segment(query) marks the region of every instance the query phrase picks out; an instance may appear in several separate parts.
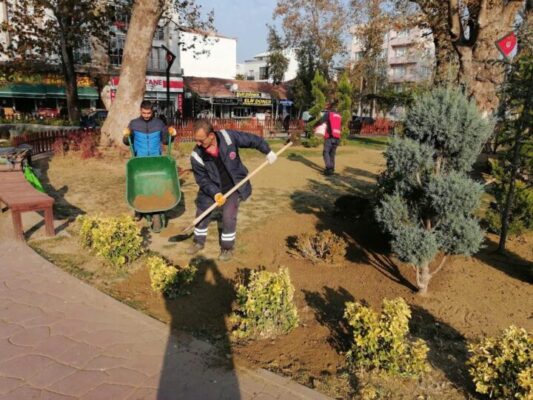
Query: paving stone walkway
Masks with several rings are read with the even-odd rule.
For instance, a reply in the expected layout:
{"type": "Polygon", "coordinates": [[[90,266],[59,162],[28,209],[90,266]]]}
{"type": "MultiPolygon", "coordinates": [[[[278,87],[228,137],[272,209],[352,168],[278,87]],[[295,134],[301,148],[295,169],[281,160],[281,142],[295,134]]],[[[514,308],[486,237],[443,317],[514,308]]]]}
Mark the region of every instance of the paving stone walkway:
{"type": "Polygon", "coordinates": [[[170,335],[168,326],[128,307],[69,275],[40,257],[25,244],[11,239],[9,234],[11,218],[8,213],[0,217],[0,399],[12,400],[47,399],[97,399],[101,400],[140,399],[328,399],[324,395],[264,370],[252,370],[240,367],[230,368],[221,366],[229,361],[217,362],[212,346],[184,334],[176,336],[170,335]]]}

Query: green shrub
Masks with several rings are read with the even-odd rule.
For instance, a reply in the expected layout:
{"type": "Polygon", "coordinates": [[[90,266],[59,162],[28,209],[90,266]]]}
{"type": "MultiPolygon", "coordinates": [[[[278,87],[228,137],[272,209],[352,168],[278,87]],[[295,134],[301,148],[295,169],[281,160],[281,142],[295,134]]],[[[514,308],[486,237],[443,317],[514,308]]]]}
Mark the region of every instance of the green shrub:
{"type": "Polygon", "coordinates": [[[315,135],[313,135],[308,138],[308,139],[303,141],[303,143],[304,147],[311,148],[315,148],[319,146],[322,142],[322,139],[319,138],[315,135]]]}
{"type": "Polygon", "coordinates": [[[169,265],[164,259],[158,256],[150,256],[147,260],[151,282],[151,286],[153,290],[161,293],[171,299],[187,293],[186,288],[191,284],[194,279],[197,269],[194,265],[188,265],[182,268],[177,268],[173,265],[169,265]]]}
{"type": "Polygon", "coordinates": [[[347,302],[344,316],[353,330],[354,341],[350,350],[347,354],[348,361],[353,366],[359,368],[373,368],[385,371],[393,375],[410,376],[417,376],[427,371],[428,367],[426,360],[427,353],[429,349],[423,340],[410,341],[407,336],[409,331],[408,323],[411,316],[410,308],[402,298],[392,300],[383,299],[383,309],[380,315],[368,307],[364,306],[358,302],[347,302]]]}
{"type": "Polygon", "coordinates": [[[313,262],[323,261],[331,263],[334,263],[345,257],[347,244],[342,238],[336,235],[329,230],[319,232],[318,234],[311,234],[305,233],[297,237],[295,247],[299,254],[313,262]]]}
{"type": "Polygon", "coordinates": [[[239,282],[236,287],[237,297],[236,301],[237,305],[235,313],[231,317],[234,336],[240,339],[245,338],[254,338],[258,337],[265,338],[287,333],[299,325],[297,310],[293,302],[294,288],[291,283],[287,268],[281,268],[277,273],[265,271],[252,271],[250,277],[248,285],[239,282]]]}
{"type": "Polygon", "coordinates": [[[470,367],[469,371],[476,386],[476,391],[483,394],[488,394],[491,398],[504,399],[514,399],[529,400],[533,399],[533,335],[525,330],[511,325],[500,336],[495,338],[489,337],[476,344],[469,344],[468,348],[472,354],[467,363],[470,367]]]}
{"type": "Polygon", "coordinates": [[[97,255],[101,256],[112,265],[116,267],[120,267],[137,259],[143,253],[142,243],[142,239],[139,228],[130,216],[122,215],[115,217],[87,216],[79,216],[77,219],[80,224],[79,239],[81,245],[94,251],[97,255]]]}

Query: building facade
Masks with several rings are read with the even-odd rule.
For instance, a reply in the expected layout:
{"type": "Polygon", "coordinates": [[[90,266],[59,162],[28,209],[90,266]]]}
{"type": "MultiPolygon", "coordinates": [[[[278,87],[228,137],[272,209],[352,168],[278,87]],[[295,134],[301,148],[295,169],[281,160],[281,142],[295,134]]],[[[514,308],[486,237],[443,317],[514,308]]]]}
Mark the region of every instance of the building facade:
{"type": "MultiPolygon", "coordinates": [[[[431,31],[421,29],[417,27],[398,31],[391,29],[384,35],[382,55],[386,62],[388,82],[392,84],[400,89],[402,84],[420,82],[429,80],[432,76],[435,59],[435,50],[431,31]]],[[[350,55],[352,62],[357,62],[364,56],[363,47],[360,39],[355,34],[352,39],[350,55]]]]}
{"type": "MultiPolygon", "coordinates": [[[[247,60],[242,63],[237,64],[237,74],[244,76],[246,80],[265,82],[273,82],[269,77],[268,64],[269,51],[255,55],[252,59],[247,60]]],[[[298,64],[296,57],[296,52],[292,49],[282,51],[284,55],[289,61],[288,68],[284,75],[283,82],[291,80],[297,76],[298,64]]]]}
{"type": "Polygon", "coordinates": [[[185,77],[185,97],[184,116],[190,118],[251,118],[255,117],[259,120],[270,117],[274,118],[279,114],[279,110],[287,96],[287,88],[283,85],[276,85],[266,82],[213,78],[185,77]]]}
{"type": "MultiPolygon", "coordinates": [[[[187,72],[192,75],[204,77],[227,78],[234,78],[236,73],[236,40],[211,33],[186,30],[165,19],[156,30],[147,64],[145,98],[153,101],[157,112],[170,116],[181,115],[183,106],[183,75],[187,72]],[[176,55],[170,71],[169,87],[170,98],[168,103],[166,74],[167,66],[167,50],[176,55]],[[194,44],[194,49],[187,48],[194,44]]],[[[100,97],[107,108],[114,100],[118,87],[120,71],[130,16],[128,12],[118,11],[112,16],[110,29],[112,33],[108,46],[108,64],[103,67],[103,72],[111,77],[107,86],[99,93],[88,74],[96,69],[89,40],[75,52],[76,70],[78,77],[78,91],[82,108],[93,108],[103,106],[99,101],[100,97]]],[[[19,77],[17,81],[7,81],[5,76],[0,83],[0,105],[28,114],[37,112],[39,108],[45,107],[58,109],[64,107],[66,102],[59,60],[52,60],[44,70],[28,77],[19,77]]],[[[9,18],[9,1],[0,1],[0,23],[7,22],[9,18]]],[[[11,39],[7,33],[0,33],[0,40],[3,45],[8,45],[11,39]]],[[[0,62],[10,62],[4,55],[0,62]]],[[[170,21],[178,19],[170,17],[170,21]]]]}
{"type": "Polygon", "coordinates": [[[236,62],[237,40],[217,34],[185,30],[180,30],[180,38],[184,48],[194,45],[194,49],[180,51],[180,63],[183,71],[183,75],[188,76],[228,79],[234,79],[236,75],[236,62]]]}

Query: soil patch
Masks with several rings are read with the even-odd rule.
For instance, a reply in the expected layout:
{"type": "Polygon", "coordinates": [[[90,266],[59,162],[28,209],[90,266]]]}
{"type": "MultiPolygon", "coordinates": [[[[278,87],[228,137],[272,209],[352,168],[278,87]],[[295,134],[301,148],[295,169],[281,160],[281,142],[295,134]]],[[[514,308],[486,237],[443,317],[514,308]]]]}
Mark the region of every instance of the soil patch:
{"type": "Polygon", "coordinates": [[[171,190],[167,190],[161,195],[138,195],[134,198],[132,203],[136,210],[140,212],[152,212],[155,210],[164,210],[172,208],[172,205],[176,202],[176,198],[171,190]]]}
{"type": "MultiPolygon", "coordinates": [[[[253,197],[240,205],[235,256],[230,263],[217,262],[219,249],[216,220],[210,225],[207,243],[200,259],[196,258],[198,273],[189,295],[170,301],[151,291],[148,271],[142,262],[123,276],[108,279],[105,290],[120,299],[167,323],[174,330],[186,330],[217,345],[237,363],[268,368],[338,398],[348,398],[363,386],[372,386],[382,399],[411,399],[416,398],[455,399],[476,398],[465,366],[467,341],[486,335],[494,335],[511,324],[533,330],[533,288],[531,277],[533,254],[533,234],[509,241],[509,256],[501,257],[493,253],[498,238],[487,234],[486,247],[473,258],[451,257],[442,271],[431,281],[429,296],[423,298],[416,295],[413,270],[390,255],[386,238],[373,220],[371,206],[367,201],[384,162],[381,151],[348,146],[340,148],[337,160],[339,175],[324,177],[320,150],[293,150],[252,180],[253,197]],[[432,371],[420,380],[392,379],[372,374],[347,374],[344,352],[349,348],[349,330],[343,320],[345,302],[359,300],[379,310],[383,298],[405,298],[412,308],[411,333],[428,341],[432,371]],[[237,344],[228,340],[235,281],[252,269],[261,268],[274,271],[280,266],[287,267],[296,290],[295,297],[301,323],[291,334],[279,338],[237,344]],[[315,264],[289,254],[287,238],[328,229],[347,240],[348,247],[345,259],[340,265],[315,264]]],[[[116,213],[128,209],[125,201],[116,201],[125,194],[124,160],[95,161],[91,168],[81,167],[84,162],[72,160],[68,163],[59,158],[51,162],[47,171],[48,187],[53,189],[67,211],[116,213]]],[[[192,261],[185,251],[191,242],[180,231],[194,219],[197,187],[189,173],[181,185],[183,201],[169,213],[170,225],[158,235],[143,230],[149,249],[159,252],[177,265],[186,265],[192,261]]],[[[49,241],[45,249],[49,255],[82,252],[76,247],[75,238],[65,238],[70,243],[49,241]]],[[[255,152],[242,152],[249,171],[265,160],[255,152]]],[[[180,165],[188,166],[187,158],[178,158],[180,165]]],[[[100,281],[106,275],[90,270],[100,281]]]]}

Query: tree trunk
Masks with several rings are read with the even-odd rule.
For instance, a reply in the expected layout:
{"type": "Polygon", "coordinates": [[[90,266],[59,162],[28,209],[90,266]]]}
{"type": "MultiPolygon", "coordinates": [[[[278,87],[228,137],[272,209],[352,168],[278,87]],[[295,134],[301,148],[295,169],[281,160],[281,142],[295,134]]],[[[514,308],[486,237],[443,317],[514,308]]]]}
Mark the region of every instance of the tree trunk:
{"type": "Polygon", "coordinates": [[[505,78],[505,72],[502,63],[497,62],[500,55],[495,43],[500,38],[514,28],[517,13],[524,5],[525,1],[510,1],[506,3],[502,1],[497,1],[481,7],[477,21],[477,26],[470,28],[470,35],[469,39],[463,38],[454,44],[459,55],[461,68],[459,72],[459,81],[466,85],[468,95],[474,98],[481,112],[488,116],[493,115],[497,109],[499,104],[498,92],[505,78]]]}
{"type": "Polygon", "coordinates": [[[80,120],[80,114],[77,87],[77,81],[74,66],[73,52],[72,48],[68,46],[64,37],[62,35],[60,42],[63,75],[65,82],[66,99],[69,119],[72,123],[78,124],[80,120]]]}
{"type": "Polygon", "coordinates": [[[91,66],[89,72],[90,75],[96,84],[98,93],[100,93],[100,97],[106,109],[109,110],[111,104],[110,99],[110,89],[109,85],[110,73],[110,60],[108,48],[99,38],[93,36],[91,39],[91,66]]]}
{"type": "Polygon", "coordinates": [[[470,21],[467,38],[461,23],[461,11],[458,6],[459,2],[455,0],[441,1],[437,2],[432,0],[410,0],[420,6],[425,16],[427,23],[432,30],[435,47],[436,63],[435,82],[440,83],[455,81],[455,60],[459,59],[458,81],[466,86],[467,94],[475,99],[480,110],[486,115],[494,114],[499,102],[497,92],[504,79],[503,68],[500,63],[495,62],[500,57],[494,42],[513,29],[518,11],[525,6],[526,1],[514,0],[510,1],[496,0],[478,0],[469,5],[470,21]],[[453,55],[451,49],[456,49],[453,55]]]}
{"type": "Polygon", "coordinates": [[[435,68],[435,74],[434,79],[436,84],[445,85],[450,82],[453,83],[457,82],[458,69],[457,64],[457,56],[446,32],[441,30],[438,30],[433,32],[433,40],[435,48],[435,57],[436,61],[435,68]]]}
{"type": "MultiPolygon", "coordinates": [[[[527,130],[532,129],[524,125],[527,118],[525,114],[530,112],[531,102],[531,96],[529,95],[522,111],[520,127],[517,129],[514,140],[513,157],[511,164],[509,188],[506,198],[505,207],[501,216],[501,231],[498,249],[498,253],[504,253],[507,238],[512,206],[513,206],[516,182],[519,166],[520,166],[521,150],[523,143],[523,138],[527,136],[527,130]]],[[[532,91],[529,89],[528,94],[532,91]]]]}
{"type": "Polygon", "coordinates": [[[418,294],[422,296],[426,296],[428,291],[428,286],[432,276],[430,272],[429,265],[429,261],[416,268],[417,277],[416,280],[417,280],[418,294]]]}
{"type": "Polygon", "coordinates": [[[132,15],[126,39],[124,51],[119,84],[115,100],[111,107],[109,114],[102,128],[101,145],[109,145],[121,142],[122,132],[131,120],[139,115],[139,107],[145,91],[145,85],[146,69],[155,29],[164,9],[163,1],[153,0],[136,0],[133,7],[132,15]]]}

